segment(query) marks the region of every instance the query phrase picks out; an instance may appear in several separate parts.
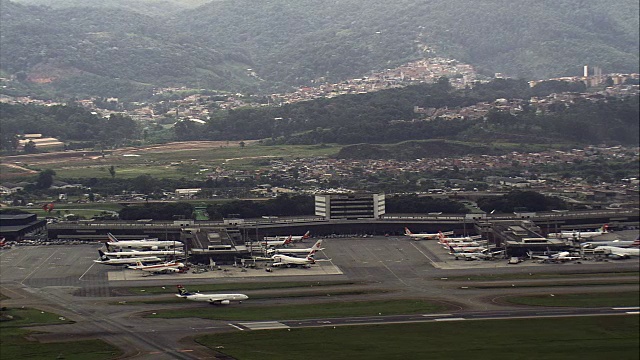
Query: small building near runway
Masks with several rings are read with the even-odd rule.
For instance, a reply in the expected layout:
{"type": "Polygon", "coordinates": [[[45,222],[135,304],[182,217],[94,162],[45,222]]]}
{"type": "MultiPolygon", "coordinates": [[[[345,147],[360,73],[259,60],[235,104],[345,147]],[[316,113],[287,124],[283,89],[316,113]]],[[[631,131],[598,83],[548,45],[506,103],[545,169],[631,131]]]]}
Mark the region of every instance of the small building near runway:
{"type": "Polygon", "coordinates": [[[495,244],[505,249],[508,256],[515,256],[524,257],[529,252],[537,253],[548,251],[563,251],[571,248],[571,246],[563,241],[558,239],[552,239],[546,238],[540,234],[539,227],[529,220],[521,221],[509,221],[493,223],[491,230],[495,244]]]}

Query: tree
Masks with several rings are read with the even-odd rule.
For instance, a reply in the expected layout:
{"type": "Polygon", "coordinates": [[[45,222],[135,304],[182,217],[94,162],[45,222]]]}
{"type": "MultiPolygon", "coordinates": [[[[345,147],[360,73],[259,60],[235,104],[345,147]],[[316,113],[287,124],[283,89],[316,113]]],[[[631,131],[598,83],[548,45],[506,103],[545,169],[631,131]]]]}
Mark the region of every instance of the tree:
{"type": "Polygon", "coordinates": [[[110,175],[111,175],[112,179],[115,178],[116,172],[115,167],[112,165],[111,165],[108,170],[110,175]]]}
{"type": "Polygon", "coordinates": [[[55,170],[47,169],[40,172],[36,183],[36,187],[40,189],[46,189],[50,188],[53,183],[53,178],[56,174],[55,170]]]}

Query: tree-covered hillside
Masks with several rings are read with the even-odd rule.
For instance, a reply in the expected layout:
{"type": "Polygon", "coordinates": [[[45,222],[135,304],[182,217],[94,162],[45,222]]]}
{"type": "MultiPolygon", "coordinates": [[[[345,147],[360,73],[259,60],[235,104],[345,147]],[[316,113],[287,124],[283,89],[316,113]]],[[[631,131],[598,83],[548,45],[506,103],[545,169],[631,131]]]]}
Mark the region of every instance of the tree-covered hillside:
{"type": "Polygon", "coordinates": [[[326,77],[334,80],[365,75],[369,71],[392,67],[412,59],[434,54],[453,57],[476,66],[487,74],[501,72],[508,75],[533,79],[539,79],[562,75],[579,75],[584,64],[597,65],[610,72],[632,72],[638,69],[638,2],[633,0],[609,1],[583,1],[569,0],[523,1],[501,0],[479,1],[457,0],[410,0],[388,1],[381,0],[301,1],[278,0],[263,2],[241,1],[215,1],[173,19],[173,23],[198,35],[207,43],[240,48],[253,59],[262,77],[269,80],[292,83],[326,77]],[[425,51],[425,45],[434,51],[425,51]]]}
{"type": "Polygon", "coordinates": [[[83,95],[145,97],[152,86],[186,86],[219,90],[264,92],[324,79],[335,81],[356,77],[428,56],[452,57],[475,66],[480,71],[490,75],[496,72],[523,78],[538,79],[564,75],[580,75],[584,64],[599,66],[606,72],[635,72],[639,63],[639,6],[636,0],[598,1],[559,0],[522,1],[502,0],[473,1],[463,0],[343,0],[339,1],[287,0],[258,1],[240,0],[212,1],[197,8],[176,12],[164,10],[164,17],[151,9],[178,8],[180,2],[108,1],[104,5],[113,7],[73,7],[77,0],[22,0],[34,3],[50,3],[54,8],[26,6],[3,0],[0,18],[0,71],[5,75],[14,75],[26,85],[21,91],[49,90],[49,95],[83,95]],[[149,11],[139,10],[142,3],[149,11]]]}

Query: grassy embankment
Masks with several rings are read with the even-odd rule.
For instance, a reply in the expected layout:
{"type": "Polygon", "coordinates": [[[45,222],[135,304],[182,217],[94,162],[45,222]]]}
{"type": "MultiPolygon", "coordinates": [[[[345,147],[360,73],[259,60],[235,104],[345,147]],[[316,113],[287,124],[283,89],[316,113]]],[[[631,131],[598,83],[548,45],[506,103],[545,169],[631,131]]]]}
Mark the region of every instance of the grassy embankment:
{"type": "Polygon", "coordinates": [[[1,311],[0,334],[0,342],[2,346],[0,353],[1,359],[95,359],[113,359],[121,354],[120,350],[101,340],[88,340],[42,343],[28,338],[35,333],[27,329],[31,326],[44,325],[68,324],[73,322],[54,314],[30,308],[23,309],[9,309],[1,311]]]}
{"type": "Polygon", "coordinates": [[[222,311],[214,307],[203,307],[158,311],[146,316],[154,318],[182,318],[193,317],[209,319],[254,321],[261,320],[286,319],[300,319],[313,318],[365,316],[424,313],[433,313],[445,311],[450,307],[444,304],[431,301],[415,299],[400,299],[396,300],[365,301],[343,302],[331,302],[304,304],[293,304],[269,306],[252,306],[247,303],[240,305],[231,305],[222,311]]]}
{"type": "Polygon", "coordinates": [[[530,295],[526,296],[511,296],[500,299],[504,302],[521,305],[536,306],[563,307],[635,307],[640,306],[640,292],[636,291],[628,292],[602,293],[581,293],[559,294],[530,295]]]}
{"type": "Polygon", "coordinates": [[[477,321],[386,325],[333,327],[239,332],[200,336],[196,338],[197,342],[237,359],[250,360],[260,360],[266,357],[276,357],[281,360],[296,359],[316,360],[333,359],[358,359],[379,360],[408,358],[415,359],[446,359],[450,360],[487,359],[497,360],[506,359],[576,359],[585,360],[616,359],[638,359],[639,339],[638,335],[639,323],[637,316],[607,316],[603,317],[587,317],[477,321]]]}
{"type": "Polygon", "coordinates": [[[204,179],[204,174],[217,167],[222,167],[227,170],[254,170],[262,168],[269,168],[269,159],[276,159],[289,160],[299,158],[334,155],[342,148],[337,145],[301,145],[263,146],[255,144],[242,147],[230,147],[184,150],[179,151],[171,150],[164,151],[156,150],[152,152],[138,151],[136,157],[110,156],[98,159],[86,159],[70,161],[61,158],[60,162],[38,165],[36,170],[51,169],[57,172],[57,178],[106,178],[111,176],[108,170],[111,165],[115,166],[116,178],[134,178],[141,175],[149,175],[153,177],[175,179],[200,177],[204,179]]]}

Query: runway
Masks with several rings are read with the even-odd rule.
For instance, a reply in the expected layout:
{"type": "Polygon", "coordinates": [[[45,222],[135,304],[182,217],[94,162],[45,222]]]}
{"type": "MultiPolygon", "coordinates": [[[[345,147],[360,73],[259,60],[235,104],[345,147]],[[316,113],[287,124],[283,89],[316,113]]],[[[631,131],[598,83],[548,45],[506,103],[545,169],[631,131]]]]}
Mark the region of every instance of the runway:
{"type": "MultiPolygon", "coordinates": [[[[53,312],[76,322],[68,325],[44,326],[33,329],[44,331],[36,337],[42,340],[101,338],[123,349],[129,359],[212,359],[212,351],[184,338],[205,333],[290,327],[366,325],[372,324],[425,321],[466,321],[515,317],[578,316],[611,314],[636,315],[638,309],[619,309],[525,308],[507,305],[492,300],[507,295],[556,293],[638,291],[638,284],[564,286],[554,279],[535,279],[543,284],[535,287],[518,287],[530,279],[503,280],[514,284],[513,288],[507,287],[488,289],[470,287],[464,276],[515,274],[562,273],[638,271],[638,260],[600,263],[564,264],[523,263],[516,265],[507,265],[506,261],[454,261],[435,242],[415,241],[401,237],[325,239],[322,257],[332,260],[307,269],[284,268],[266,272],[261,263],[256,270],[227,266],[220,270],[198,273],[173,274],[143,277],[139,273],[94,263],[99,245],[62,245],[16,247],[0,251],[0,290],[8,298],[1,301],[2,306],[26,306],[53,312]],[[400,315],[297,320],[275,319],[254,322],[195,319],[158,319],[141,317],[141,313],[176,308],[210,306],[202,303],[156,304],[125,304],[136,299],[167,299],[174,294],[157,295],[123,296],[119,289],[135,287],[189,285],[218,283],[223,284],[281,282],[285,281],[342,281],[351,283],[340,288],[362,290],[362,294],[331,297],[286,297],[309,289],[275,289],[268,292],[284,294],[281,298],[251,299],[252,294],[261,294],[260,290],[246,291],[251,298],[241,306],[254,306],[403,298],[432,300],[447,303],[452,310],[442,314],[400,315]]],[[[614,274],[597,279],[618,279],[614,274]]],[[[637,279],[637,274],[625,278],[637,279]]]]}

